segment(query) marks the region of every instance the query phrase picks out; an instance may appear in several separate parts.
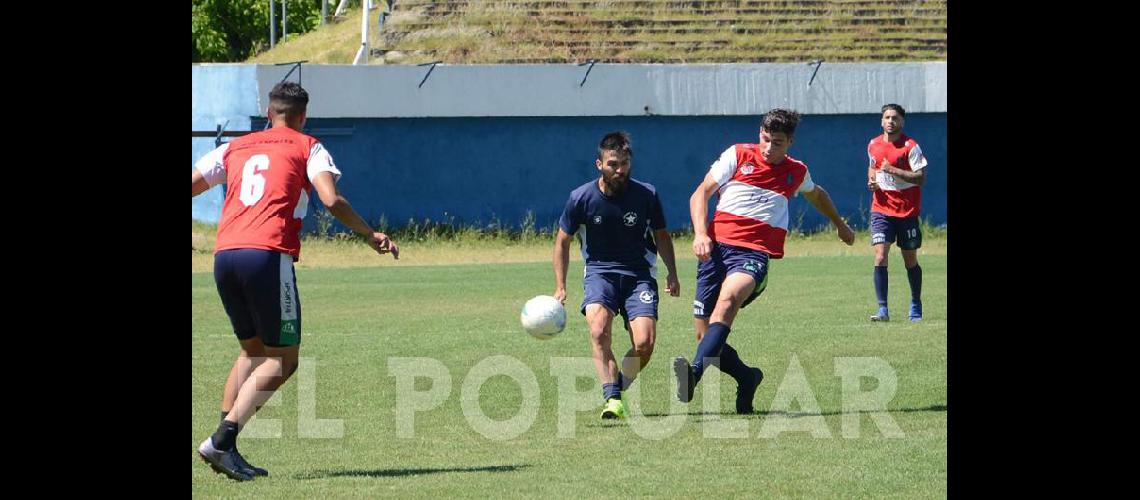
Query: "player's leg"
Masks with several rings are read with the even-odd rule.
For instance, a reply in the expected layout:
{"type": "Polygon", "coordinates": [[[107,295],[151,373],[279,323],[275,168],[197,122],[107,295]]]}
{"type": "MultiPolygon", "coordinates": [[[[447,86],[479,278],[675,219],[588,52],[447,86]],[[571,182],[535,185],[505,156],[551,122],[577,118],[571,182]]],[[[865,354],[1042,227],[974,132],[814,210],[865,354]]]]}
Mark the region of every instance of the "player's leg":
{"type": "Polygon", "coordinates": [[[708,327],[709,317],[715,306],[717,297],[719,296],[721,284],[727,274],[727,269],[724,264],[722,256],[717,245],[713,244],[711,258],[704,262],[698,261],[694,301],[693,306],[694,330],[698,342],[702,339],[708,327]]]}
{"type": "Polygon", "coordinates": [[[249,464],[236,451],[237,438],[240,431],[254,414],[292,374],[297,368],[299,345],[284,347],[266,347],[266,357],[252,372],[240,388],[232,408],[221,422],[216,432],[199,446],[199,453],[216,471],[221,472],[234,479],[249,479],[256,475],[268,475],[265,471],[249,464]]]}
{"type": "Polygon", "coordinates": [[[647,366],[654,351],[656,338],[656,318],[645,316],[629,321],[631,346],[623,359],[621,374],[624,389],[629,387],[636,379],[641,370],[647,366]]]}
{"type": "MultiPolygon", "coordinates": [[[[748,273],[732,272],[725,279],[712,314],[709,319],[710,324],[709,331],[713,328],[715,324],[719,323],[731,326],[744,301],[750,297],[756,285],[755,279],[748,273]]],[[[706,336],[711,332],[706,331],[706,336]]]]}
{"type": "Polygon", "coordinates": [[[299,345],[283,347],[266,347],[267,357],[250,375],[239,391],[233,408],[219,426],[216,432],[199,446],[199,455],[217,469],[230,465],[226,462],[227,456],[236,465],[243,468],[246,474],[252,476],[243,459],[238,458],[235,451],[238,434],[253,415],[258,407],[262,406],[290,377],[297,367],[298,359],[299,345]]]}
{"type": "Polygon", "coordinates": [[[594,273],[586,275],[583,281],[584,294],[581,311],[585,316],[590,336],[591,350],[598,376],[608,397],[613,395],[605,387],[610,384],[616,387],[618,366],[612,351],[612,321],[620,309],[619,292],[619,275],[594,273]]]}
{"type": "MultiPolygon", "coordinates": [[[[757,387],[763,379],[763,372],[757,367],[751,367],[745,364],[734,347],[726,342],[722,349],[719,364],[715,365],[724,373],[732,377],[737,383],[737,413],[754,413],[750,403],[757,387]]],[[[694,325],[698,342],[702,339],[709,326],[709,318],[694,317],[694,325]]]]}
{"type": "MultiPolygon", "coordinates": [[[[236,424],[238,428],[243,427],[254,414],[257,408],[263,405],[273,394],[279,388],[290,378],[297,368],[299,356],[299,345],[277,347],[267,346],[266,351],[267,356],[252,373],[240,389],[233,407],[224,421],[236,424]]],[[[221,448],[229,449],[228,443],[218,443],[221,448]]]]}
{"type": "Polygon", "coordinates": [[[909,316],[910,321],[918,321],[922,319],[921,289],[922,281],[922,270],[918,263],[917,251],[921,246],[922,235],[917,216],[900,220],[899,245],[911,290],[911,302],[909,316]]]}
{"type": "MultiPolygon", "coordinates": [[[[599,379],[605,388],[608,385],[616,385],[618,368],[616,360],[612,352],[612,325],[614,313],[601,303],[594,303],[586,305],[586,318],[590,336],[591,352],[599,379]]],[[[607,399],[612,394],[606,394],[607,399]]]]}
{"type": "MultiPolygon", "coordinates": [[[[297,367],[301,330],[301,306],[291,257],[275,252],[250,249],[234,250],[228,258],[231,264],[231,277],[240,284],[244,304],[264,351],[264,357],[252,370],[239,387],[232,406],[214,434],[199,446],[199,453],[215,470],[235,479],[245,479],[240,472],[248,476],[267,474],[264,470],[254,467],[236,453],[236,442],[239,431],[253,415],[292,374],[297,367]]],[[[256,350],[257,343],[243,341],[243,345],[256,350]]]]}
{"type": "MultiPolygon", "coordinates": [[[[752,404],[756,390],[762,381],[764,376],[762,370],[758,367],[750,367],[743,362],[735,348],[726,341],[721,351],[718,367],[725,373],[729,375],[737,382],[736,411],[741,414],[750,414],[754,412],[752,404]]],[[[739,307],[737,311],[746,307],[758,298],[766,288],[768,281],[769,262],[768,255],[762,252],[743,251],[734,256],[729,266],[734,272],[740,272],[750,274],[757,284],[739,307]]]]}
{"type": "Polygon", "coordinates": [[[619,375],[622,390],[627,388],[637,377],[640,372],[649,362],[655,346],[656,334],[656,326],[659,298],[656,280],[647,278],[637,280],[626,277],[625,280],[633,284],[628,291],[624,307],[632,348],[623,356],[622,369],[619,375]]]}
{"type": "Polygon", "coordinates": [[[259,326],[259,334],[263,343],[272,344],[264,346],[265,356],[242,384],[234,401],[233,407],[225,417],[215,433],[202,445],[210,444],[215,450],[231,452],[237,464],[243,467],[251,476],[268,475],[268,472],[251,464],[237,452],[237,440],[239,432],[253,416],[292,375],[298,366],[299,358],[299,330],[296,335],[285,334],[283,339],[280,331],[282,328],[278,322],[276,334],[262,334],[263,328],[259,326]]]}
{"type": "MultiPolygon", "coordinates": [[[[703,339],[709,324],[709,317],[715,307],[722,283],[727,274],[727,270],[724,264],[720,245],[714,244],[709,259],[705,261],[698,261],[693,306],[694,329],[698,343],[703,339]]],[[[683,402],[687,402],[691,400],[695,384],[690,363],[684,356],[676,356],[673,361],[673,368],[677,383],[677,399],[683,402]]]]}
{"type": "Polygon", "coordinates": [[[889,321],[888,298],[888,291],[889,275],[887,266],[890,243],[879,243],[874,246],[875,253],[874,258],[873,281],[878,307],[877,312],[870,317],[871,321],[889,321]]]}
{"type": "MultiPolygon", "coordinates": [[[[257,337],[253,312],[253,305],[248,302],[239,267],[243,264],[239,258],[240,250],[226,250],[216,254],[214,266],[215,282],[221,301],[241,346],[241,350],[230,371],[224,386],[221,411],[223,422],[219,424],[219,428],[223,427],[225,419],[232,407],[242,383],[254,369],[254,363],[260,363],[265,354],[260,341],[257,337]]],[[[200,457],[216,472],[222,473],[235,480],[248,480],[253,478],[254,473],[246,467],[237,456],[236,448],[221,450],[215,448],[212,438],[208,437],[199,448],[200,457]]]]}
{"type": "Polygon", "coordinates": [[[649,361],[655,340],[655,318],[649,317],[639,317],[631,321],[624,321],[625,327],[630,336],[632,346],[622,358],[620,370],[617,371],[616,382],[612,384],[607,384],[603,386],[606,401],[601,415],[602,419],[623,419],[628,418],[628,413],[622,399],[622,391],[626,389],[635,381],[641,370],[649,361]]]}
{"type": "Polygon", "coordinates": [[[215,256],[214,271],[215,283],[225,311],[231,322],[234,333],[240,344],[240,351],[231,368],[224,387],[221,411],[225,413],[230,411],[239,388],[255,367],[265,355],[264,346],[256,334],[252,305],[248,302],[238,266],[242,265],[241,252],[236,250],[221,251],[215,256]]]}
{"type": "Polygon", "coordinates": [[[757,368],[747,366],[733,347],[727,343],[727,336],[737,311],[751,303],[766,289],[768,268],[768,255],[764,252],[716,244],[711,261],[719,262],[718,272],[704,272],[706,268],[698,267],[697,296],[694,302],[694,326],[699,341],[698,351],[691,366],[682,358],[674,359],[674,371],[678,381],[678,397],[683,401],[691,399],[692,391],[683,392],[681,388],[688,378],[694,386],[702,375],[707,363],[713,363],[737,382],[737,412],[752,413],[751,404],[756,388],[763,379],[763,373],[757,368]],[[720,278],[721,282],[710,287],[710,279],[720,278]],[[711,352],[718,349],[720,355],[710,356],[711,352]],[[700,313],[710,312],[708,316],[700,313]]]}
{"type": "Polygon", "coordinates": [[[583,281],[584,294],[581,312],[585,315],[589,330],[591,350],[598,378],[601,383],[606,406],[603,410],[602,418],[620,418],[624,413],[624,408],[617,408],[621,406],[620,397],[619,368],[612,350],[612,322],[620,308],[619,295],[619,276],[610,274],[594,273],[586,276],[583,281]]]}
{"type": "Polygon", "coordinates": [[[708,329],[709,320],[707,316],[703,317],[694,317],[694,327],[696,339],[699,343],[708,329]]]}
{"type": "MultiPolygon", "coordinates": [[[[768,271],[768,255],[760,251],[722,245],[723,258],[727,272],[709,320],[709,325],[698,346],[698,352],[693,364],[695,377],[698,382],[702,375],[704,363],[702,358],[723,358],[728,335],[736,315],[740,309],[752,302],[766,288],[768,271]]],[[[727,348],[732,353],[730,365],[722,365],[722,370],[739,380],[747,378],[747,374],[736,369],[744,367],[734,349],[727,348]]]]}
{"type": "Polygon", "coordinates": [[[870,317],[871,321],[889,321],[888,302],[888,254],[890,245],[895,241],[895,227],[882,213],[872,212],[871,217],[871,243],[875,250],[873,274],[873,282],[878,304],[878,311],[870,317]]]}
{"type": "Polygon", "coordinates": [[[906,270],[911,292],[911,302],[909,314],[910,321],[920,321],[922,317],[921,288],[922,284],[922,269],[917,260],[917,250],[901,250],[906,270]]]}
{"type": "Polygon", "coordinates": [[[685,403],[691,400],[693,391],[702,376],[708,363],[718,361],[727,339],[731,324],[739,308],[752,293],[756,285],[755,279],[749,273],[735,272],[728,275],[721,284],[720,292],[709,320],[709,326],[698,344],[692,365],[687,363],[682,356],[674,360],[674,372],[678,380],[678,398],[685,403]]]}
{"type": "Polygon", "coordinates": [[[756,284],[754,278],[747,273],[736,272],[728,274],[721,285],[719,295],[709,319],[709,326],[699,343],[692,364],[684,362],[684,358],[674,359],[674,372],[678,379],[679,393],[679,399],[684,402],[690,401],[696,385],[700,380],[708,364],[718,362],[727,339],[731,324],[740,306],[751,294],[756,284]],[[680,390],[684,386],[688,386],[686,391],[680,390]]]}
{"type": "Polygon", "coordinates": [[[612,351],[612,324],[615,313],[600,303],[587,304],[585,312],[590,335],[591,351],[598,377],[601,382],[605,404],[601,415],[602,419],[624,418],[625,414],[624,407],[621,401],[621,389],[619,379],[618,365],[612,351]]]}
{"type": "MultiPolygon", "coordinates": [[[[255,336],[240,341],[241,348],[238,358],[232,367],[225,386],[220,418],[224,421],[231,410],[241,386],[247,380],[250,375],[267,357],[265,346],[259,338],[255,336]]],[[[238,462],[242,466],[253,476],[268,476],[268,471],[249,463],[241,454],[235,441],[233,450],[238,462]]],[[[255,412],[260,410],[260,406],[255,408],[255,412]]]]}
{"type": "Polygon", "coordinates": [[[223,414],[228,413],[231,409],[241,386],[253,371],[266,358],[265,346],[257,336],[246,339],[239,339],[240,349],[238,356],[234,363],[226,380],[221,408],[223,414]]]}

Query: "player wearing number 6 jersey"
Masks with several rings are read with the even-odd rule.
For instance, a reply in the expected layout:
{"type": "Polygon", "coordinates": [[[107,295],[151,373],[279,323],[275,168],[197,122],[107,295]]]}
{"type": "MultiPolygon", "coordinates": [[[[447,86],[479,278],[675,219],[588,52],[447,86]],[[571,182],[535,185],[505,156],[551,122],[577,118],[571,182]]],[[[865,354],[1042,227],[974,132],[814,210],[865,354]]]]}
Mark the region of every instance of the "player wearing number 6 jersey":
{"type": "Polygon", "coordinates": [[[241,428],[296,369],[301,335],[301,307],[292,263],[299,259],[301,222],[306,213],[309,195],[313,190],[338,220],[365,237],[369,245],[380,254],[390,253],[398,259],[398,246],[383,233],[373,231],[335,187],[341,175],[329,154],[316,139],[300,132],[306,120],[308,93],[297,83],[281,82],[269,94],[268,118],[273,128],[249,134],[218,147],[196,162],[192,175],[192,197],[224,182],[227,188],[216,240],[214,276],[221,301],[242,347],[225,383],[221,408],[222,420],[215,433],[200,444],[198,454],[216,471],[238,481],[269,473],[248,463],[237,451],[236,438],[241,428]]]}

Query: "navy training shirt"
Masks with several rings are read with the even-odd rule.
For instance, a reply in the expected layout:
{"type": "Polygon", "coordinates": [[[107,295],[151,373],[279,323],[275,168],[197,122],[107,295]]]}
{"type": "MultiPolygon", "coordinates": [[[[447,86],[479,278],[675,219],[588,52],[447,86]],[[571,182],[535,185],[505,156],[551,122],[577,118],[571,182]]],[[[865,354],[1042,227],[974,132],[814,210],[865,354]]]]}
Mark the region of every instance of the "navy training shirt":
{"type": "Polygon", "coordinates": [[[559,228],[573,236],[582,225],[586,229],[581,237],[581,253],[586,264],[585,273],[614,273],[632,276],[643,276],[647,274],[656,279],[657,250],[653,236],[653,232],[666,226],[663,210],[655,189],[652,185],[630,178],[625,192],[612,198],[604,195],[598,186],[598,180],[594,179],[572,191],[559,221],[559,228]]]}

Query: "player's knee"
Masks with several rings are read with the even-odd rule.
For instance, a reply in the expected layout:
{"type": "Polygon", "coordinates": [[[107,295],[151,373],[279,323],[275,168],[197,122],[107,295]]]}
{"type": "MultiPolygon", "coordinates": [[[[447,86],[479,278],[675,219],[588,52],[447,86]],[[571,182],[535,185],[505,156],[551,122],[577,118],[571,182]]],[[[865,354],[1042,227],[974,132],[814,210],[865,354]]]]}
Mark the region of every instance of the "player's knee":
{"type": "Polygon", "coordinates": [[[280,372],[269,376],[270,381],[269,385],[264,389],[269,390],[275,390],[285,385],[297,369],[298,363],[282,360],[280,363],[280,372]]]}
{"type": "Polygon", "coordinates": [[[300,363],[295,359],[290,360],[286,360],[283,364],[282,368],[283,374],[283,379],[287,380],[294,374],[298,367],[300,363]]]}
{"type": "Polygon", "coordinates": [[[874,265],[877,267],[883,267],[887,266],[888,260],[886,253],[881,254],[877,253],[874,260],[874,265]]]}
{"type": "Polygon", "coordinates": [[[240,352],[240,356],[247,358],[262,358],[267,356],[266,352],[264,347],[251,347],[243,346],[240,352]]]}
{"type": "Polygon", "coordinates": [[[240,354],[242,357],[253,358],[261,358],[267,356],[266,347],[256,336],[250,339],[240,341],[240,354]]]}
{"type": "MultiPolygon", "coordinates": [[[[733,314],[737,307],[738,297],[734,296],[718,297],[713,316],[724,316],[733,314]]],[[[710,316],[710,323],[713,322],[710,316]]]]}
{"type": "Polygon", "coordinates": [[[590,332],[591,341],[595,344],[600,345],[608,345],[611,341],[611,333],[603,328],[599,328],[591,327],[590,332]]]}
{"type": "Polygon", "coordinates": [[[279,350],[275,348],[268,351],[271,360],[275,360],[279,365],[280,372],[279,385],[283,383],[290,378],[297,369],[299,364],[299,357],[296,348],[291,349],[279,350]]]}
{"type": "Polygon", "coordinates": [[[655,342],[653,338],[647,338],[639,341],[635,341],[634,346],[634,351],[638,357],[645,359],[651,356],[654,350],[655,342]]]}

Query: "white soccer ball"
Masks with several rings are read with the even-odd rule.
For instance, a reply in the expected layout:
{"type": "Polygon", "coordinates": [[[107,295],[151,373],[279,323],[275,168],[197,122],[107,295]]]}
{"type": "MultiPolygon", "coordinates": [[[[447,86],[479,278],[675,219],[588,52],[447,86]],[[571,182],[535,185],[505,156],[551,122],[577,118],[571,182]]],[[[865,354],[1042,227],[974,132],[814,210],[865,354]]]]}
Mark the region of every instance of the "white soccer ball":
{"type": "Polygon", "coordinates": [[[552,338],[562,331],[566,324],[566,312],[561,302],[551,296],[541,295],[528,300],[522,309],[520,316],[520,320],[523,327],[531,336],[543,340],[552,338]]]}

